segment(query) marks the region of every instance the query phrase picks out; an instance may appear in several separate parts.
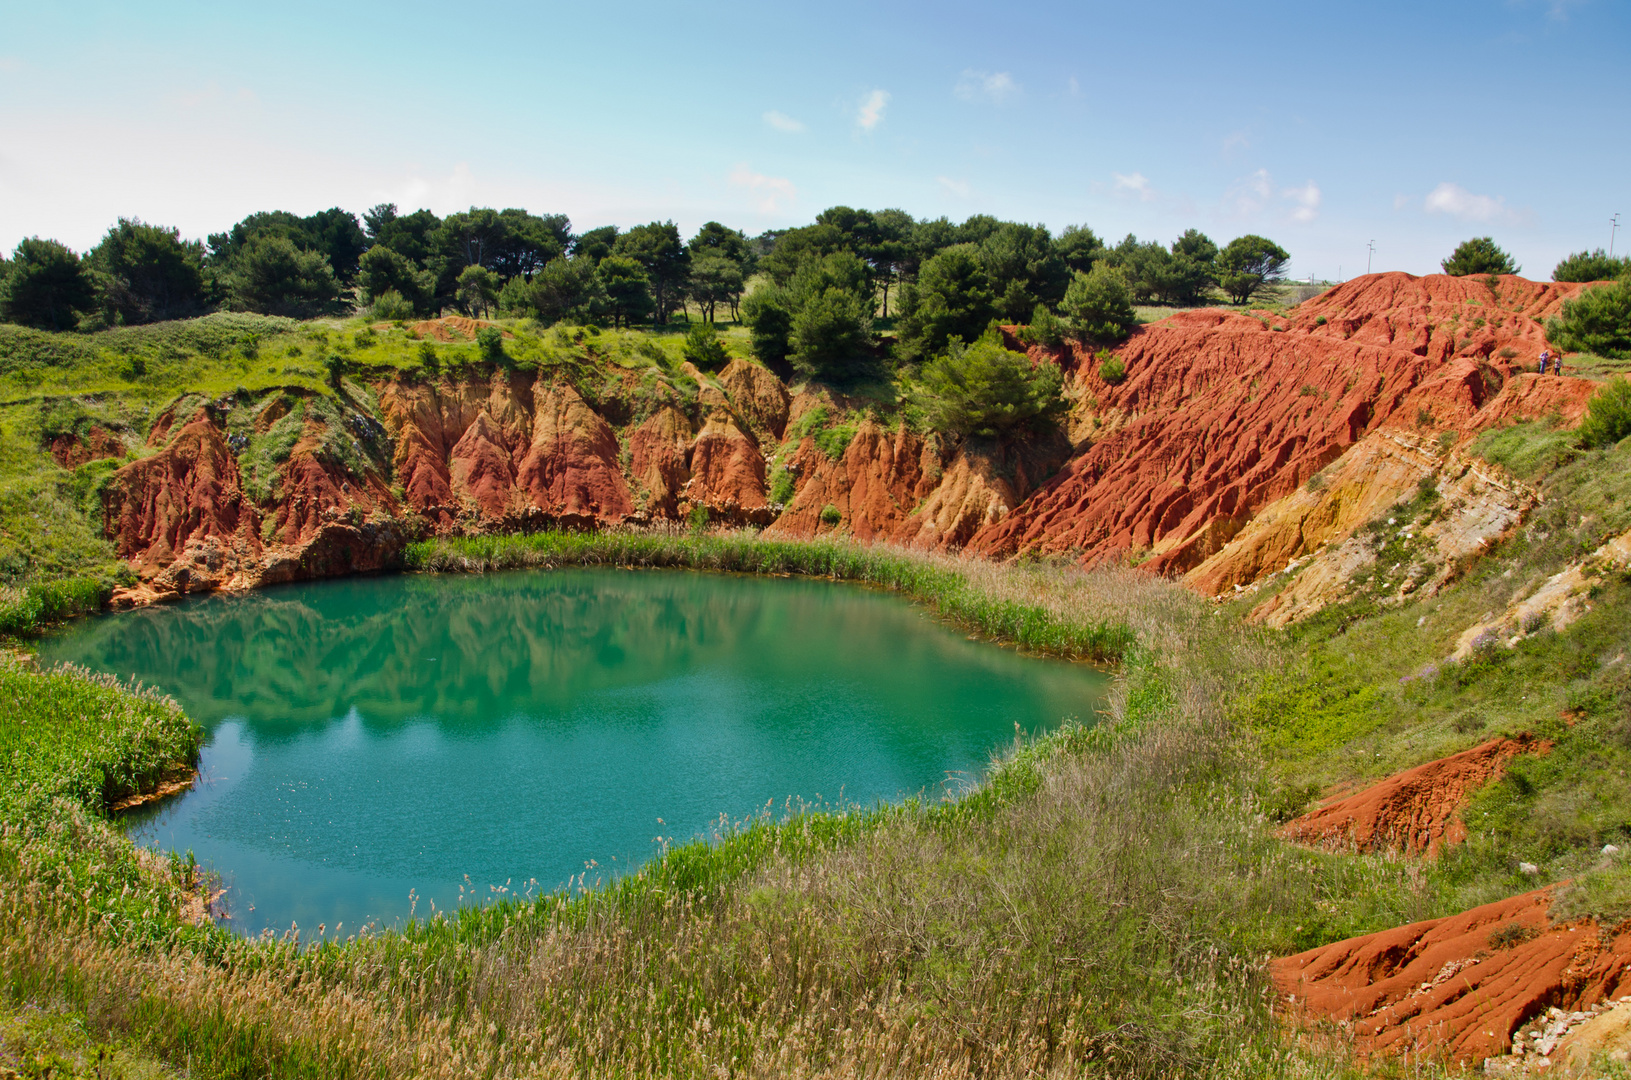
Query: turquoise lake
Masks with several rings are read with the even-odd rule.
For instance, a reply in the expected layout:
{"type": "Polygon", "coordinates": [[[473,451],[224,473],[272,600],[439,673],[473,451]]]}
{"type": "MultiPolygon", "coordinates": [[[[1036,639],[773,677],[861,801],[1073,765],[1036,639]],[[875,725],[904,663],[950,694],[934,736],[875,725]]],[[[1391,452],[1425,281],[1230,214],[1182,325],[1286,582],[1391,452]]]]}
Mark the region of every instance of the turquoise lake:
{"type": "Polygon", "coordinates": [[[1090,666],[1031,657],[970,638],[893,595],[844,583],[666,571],[566,570],[469,576],[391,576],[287,586],[243,596],[210,596],[80,622],[41,644],[41,661],[67,661],[141,680],[172,694],[209,734],[193,791],[125,819],[138,843],[194,854],[228,884],[229,924],[245,932],[392,923],[408,915],[413,890],[419,916],[510,893],[539,892],[616,875],[654,856],[659,836],[680,842],[761,811],[805,803],[869,805],[921,793],[931,797],[974,779],[1019,728],[1034,735],[1072,717],[1091,723],[1103,702],[1108,676],[1090,666]]]}

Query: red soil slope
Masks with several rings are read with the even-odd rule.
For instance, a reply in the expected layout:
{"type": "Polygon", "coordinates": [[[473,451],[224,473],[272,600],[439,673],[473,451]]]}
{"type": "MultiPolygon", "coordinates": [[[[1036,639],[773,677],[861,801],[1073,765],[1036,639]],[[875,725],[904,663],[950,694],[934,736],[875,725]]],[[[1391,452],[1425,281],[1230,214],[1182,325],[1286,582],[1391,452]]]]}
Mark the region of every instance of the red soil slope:
{"type": "Polygon", "coordinates": [[[1506,379],[1529,367],[1545,344],[1541,321],[1582,287],[1502,277],[1494,291],[1481,279],[1390,273],[1358,278],[1300,306],[1293,317],[1256,316],[1207,310],[1183,313],[1140,330],[1118,351],[1128,375],[1115,387],[1098,379],[1097,363],[1079,349],[1062,360],[1112,429],[1015,511],[976,533],[968,548],[983,555],[1008,556],[1024,550],[1079,551],[1091,564],[1141,548],[1154,553],[1147,565],[1158,572],[1183,573],[1221,548],[1259,509],[1292,491],[1369,432],[1388,425],[1432,432],[1481,425],[1480,410],[1499,396],[1506,379]]]}
{"type": "Polygon", "coordinates": [[[93,426],[84,438],[72,433],[60,434],[50,441],[50,451],[55,462],[62,468],[73,469],[92,460],[107,458],[122,458],[127,453],[126,448],[117,435],[100,426],[93,426]]]}
{"type": "Polygon", "coordinates": [[[1468,795],[1501,775],[1510,759],[1527,751],[1545,751],[1550,746],[1525,737],[1518,739],[1494,739],[1478,747],[1407,770],[1359,792],[1326,803],[1282,826],[1280,835],[1294,841],[1340,851],[1389,850],[1436,855],[1442,845],[1459,843],[1467,833],[1457,813],[1468,795]]]}
{"type": "Polygon", "coordinates": [[[1295,1016],[1344,1023],[1360,1054],[1418,1055],[1468,1066],[1507,1051],[1513,1034],[1525,1022],[1553,1005],[1569,1011],[1631,993],[1631,926],[1603,927],[1588,918],[1560,925],[1549,918],[1550,890],[1540,890],[1445,917],[1338,942],[1272,962],[1270,975],[1295,1016]]]}

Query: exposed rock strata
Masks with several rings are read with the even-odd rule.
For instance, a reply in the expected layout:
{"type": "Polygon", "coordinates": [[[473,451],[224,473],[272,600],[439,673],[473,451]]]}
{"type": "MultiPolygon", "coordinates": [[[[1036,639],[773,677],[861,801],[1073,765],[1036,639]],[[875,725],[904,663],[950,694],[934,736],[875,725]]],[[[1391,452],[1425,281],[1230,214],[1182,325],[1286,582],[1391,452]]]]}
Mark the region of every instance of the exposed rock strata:
{"type": "Polygon", "coordinates": [[[1588,919],[1557,924],[1548,916],[1552,890],[1544,889],[1444,917],[1345,940],[1274,961],[1269,972],[1291,1015],[1343,1024],[1360,1055],[1417,1056],[1470,1066],[1508,1053],[1515,1033],[1551,1008],[1574,1010],[1631,993],[1631,926],[1606,927],[1588,919]]]}

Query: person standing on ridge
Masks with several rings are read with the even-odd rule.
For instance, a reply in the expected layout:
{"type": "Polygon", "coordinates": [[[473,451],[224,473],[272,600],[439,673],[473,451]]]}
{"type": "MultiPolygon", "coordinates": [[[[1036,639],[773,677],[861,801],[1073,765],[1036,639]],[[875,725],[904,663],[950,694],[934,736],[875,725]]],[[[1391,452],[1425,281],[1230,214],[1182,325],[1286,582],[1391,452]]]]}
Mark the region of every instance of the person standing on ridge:
{"type": "Polygon", "coordinates": [[[1544,375],[1547,370],[1548,363],[1550,359],[1550,354],[1549,350],[1543,350],[1539,357],[1539,361],[1538,374],[1544,375]]]}

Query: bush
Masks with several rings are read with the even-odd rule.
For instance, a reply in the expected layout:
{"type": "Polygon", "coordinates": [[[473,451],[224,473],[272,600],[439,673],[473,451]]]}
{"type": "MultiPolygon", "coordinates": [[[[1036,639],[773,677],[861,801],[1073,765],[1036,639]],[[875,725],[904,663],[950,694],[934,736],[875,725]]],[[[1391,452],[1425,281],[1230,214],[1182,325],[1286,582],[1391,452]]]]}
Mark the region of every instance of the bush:
{"type": "Polygon", "coordinates": [[[1588,403],[1588,412],[1579,429],[1580,440],[1586,447],[1600,447],[1614,445],[1631,434],[1631,383],[1625,376],[1617,376],[1596,392],[1588,403]]]}
{"type": "Polygon", "coordinates": [[[1602,248],[1593,251],[1574,253],[1559,262],[1554,269],[1552,277],[1555,282],[1583,282],[1610,281],[1621,277],[1631,270],[1631,257],[1610,257],[1602,248]]]}
{"type": "Polygon", "coordinates": [[[819,517],[821,523],[830,527],[835,527],[842,521],[842,514],[835,505],[828,503],[821,511],[819,517]]]}
{"type": "Polygon", "coordinates": [[[1028,344],[1038,344],[1051,348],[1062,346],[1068,328],[1065,322],[1057,316],[1043,303],[1038,303],[1032,314],[1030,324],[1022,328],[1019,335],[1022,341],[1028,344]]]}
{"type": "Polygon", "coordinates": [[[1585,352],[1616,359],[1631,359],[1631,280],[1623,280],[1616,283],[1587,289],[1563,305],[1561,316],[1548,320],[1546,327],[1547,339],[1557,347],[1567,352],[1585,352]]]}
{"type": "Polygon", "coordinates": [[[1116,385],[1123,381],[1126,376],[1125,364],[1118,356],[1108,355],[1103,358],[1098,368],[1098,376],[1107,384],[1116,385]]]}
{"type": "Polygon", "coordinates": [[[389,289],[375,298],[370,310],[371,317],[378,320],[391,321],[402,321],[412,318],[415,314],[414,306],[394,289],[389,289]]]}
{"type": "Polygon", "coordinates": [[[1034,366],[1024,354],[1005,349],[996,333],[988,333],[966,348],[955,338],[948,353],[925,365],[913,397],[933,429],[959,436],[997,437],[1062,411],[1067,406],[1061,395],[1062,376],[1058,367],[1047,361],[1034,366]]]}
{"type": "Polygon", "coordinates": [[[1441,264],[1444,273],[1454,276],[1515,274],[1520,270],[1509,254],[1497,246],[1491,237],[1476,237],[1463,242],[1441,264]]]}
{"type": "Polygon", "coordinates": [[[476,342],[479,350],[483,357],[489,360],[498,361],[505,359],[503,332],[496,327],[492,326],[483,326],[477,331],[476,342]]]}
{"type": "Polygon", "coordinates": [[[1100,262],[1087,274],[1078,272],[1067,290],[1062,309],[1073,331],[1085,342],[1112,343],[1124,339],[1138,323],[1126,283],[1119,271],[1100,262]]]}
{"type": "Polygon", "coordinates": [[[717,370],[727,364],[729,357],[723,343],[719,339],[711,323],[700,322],[690,325],[682,349],[683,356],[699,369],[705,371],[717,370]]]}

